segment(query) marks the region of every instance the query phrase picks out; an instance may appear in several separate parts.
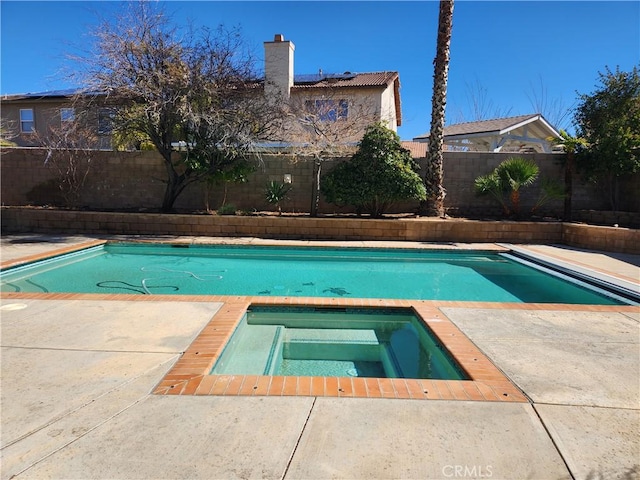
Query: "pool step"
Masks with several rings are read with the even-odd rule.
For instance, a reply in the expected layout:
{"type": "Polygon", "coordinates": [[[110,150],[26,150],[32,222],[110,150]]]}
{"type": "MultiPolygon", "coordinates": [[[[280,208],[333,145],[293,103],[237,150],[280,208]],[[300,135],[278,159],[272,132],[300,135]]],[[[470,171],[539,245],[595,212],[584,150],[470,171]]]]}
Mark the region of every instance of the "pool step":
{"type": "Polygon", "coordinates": [[[227,373],[251,375],[261,375],[265,374],[265,366],[270,366],[280,342],[282,327],[270,325],[260,325],[248,329],[244,329],[243,335],[234,335],[225,349],[224,359],[221,358],[216,365],[212,373],[217,374],[223,374],[227,373]],[[232,349],[227,355],[227,349],[232,349]],[[239,354],[234,354],[235,350],[239,354]]]}
{"type": "Polygon", "coordinates": [[[351,329],[287,329],[283,338],[282,353],[282,358],[286,359],[307,360],[367,361],[379,361],[381,345],[373,330],[351,329]]]}
{"type": "Polygon", "coordinates": [[[370,344],[378,345],[379,341],[375,332],[370,329],[347,329],[343,328],[339,329],[311,329],[296,328],[292,329],[287,329],[284,338],[284,342],[296,342],[300,343],[311,342],[316,342],[320,341],[324,343],[330,343],[334,344],[339,343],[370,344]]]}

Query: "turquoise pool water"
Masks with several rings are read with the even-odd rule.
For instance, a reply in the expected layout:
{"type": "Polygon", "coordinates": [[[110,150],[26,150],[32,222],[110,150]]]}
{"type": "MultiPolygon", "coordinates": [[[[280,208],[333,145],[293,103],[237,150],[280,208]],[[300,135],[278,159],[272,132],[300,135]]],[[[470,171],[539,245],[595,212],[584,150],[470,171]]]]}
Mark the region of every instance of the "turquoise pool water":
{"type": "Polygon", "coordinates": [[[344,248],[298,248],[243,246],[183,246],[115,243],[101,246],[0,272],[0,289],[4,292],[48,292],[154,294],[178,294],[280,296],[421,299],[468,301],[588,304],[622,304],[619,300],[512,260],[496,253],[469,251],[450,251],[344,248]]]}
{"type": "Polygon", "coordinates": [[[412,378],[462,380],[469,378],[445,349],[410,309],[341,309],[329,308],[252,306],[241,321],[210,374],[248,375],[325,376],[392,378],[412,378]]]}

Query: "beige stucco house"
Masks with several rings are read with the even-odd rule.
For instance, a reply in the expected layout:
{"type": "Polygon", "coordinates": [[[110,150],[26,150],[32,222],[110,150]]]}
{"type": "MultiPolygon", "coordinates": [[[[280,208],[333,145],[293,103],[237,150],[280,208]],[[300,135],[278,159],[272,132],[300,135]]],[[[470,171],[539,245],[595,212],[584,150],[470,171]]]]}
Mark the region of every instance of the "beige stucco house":
{"type": "MultiPolygon", "coordinates": [[[[294,70],[295,45],[278,33],[272,41],[264,42],[264,78],[259,82],[266,96],[279,104],[283,103],[289,107],[289,115],[280,141],[272,146],[291,144],[305,144],[309,141],[304,137],[319,127],[333,132],[345,143],[359,141],[367,125],[377,121],[382,122],[395,131],[401,122],[399,73],[393,71],[358,73],[346,72],[339,74],[328,74],[321,72],[315,74],[295,75],[294,70]]],[[[59,127],[75,119],[76,113],[71,102],[76,91],[71,90],[3,96],[0,101],[3,128],[2,137],[20,146],[40,146],[41,136],[54,127],[59,127]]],[[[111,109],[97,107],[93,115],[98,148],[111,149],[110,132],[111,109]]]]}

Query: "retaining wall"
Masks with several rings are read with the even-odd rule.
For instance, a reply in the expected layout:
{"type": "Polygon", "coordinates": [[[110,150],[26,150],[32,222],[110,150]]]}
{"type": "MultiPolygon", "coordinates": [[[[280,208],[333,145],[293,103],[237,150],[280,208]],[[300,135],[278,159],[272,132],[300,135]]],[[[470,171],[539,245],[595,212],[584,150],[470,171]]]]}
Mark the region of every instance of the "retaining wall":
{"type": "Polygon", "coordinates": [[[426,218],[359,219],[353,218],[323,218],[272,216],[229,216],[67,211],[13,207],[1,207],[2,233],[70,233],[101,234],[248,237],[287,239],[362,240],[449,242],[563,243],[573,246],[617,252],[640,254],[640,231],[626,228],[602,227],[554,222],[475,221],[469,220],[426,218]]]}

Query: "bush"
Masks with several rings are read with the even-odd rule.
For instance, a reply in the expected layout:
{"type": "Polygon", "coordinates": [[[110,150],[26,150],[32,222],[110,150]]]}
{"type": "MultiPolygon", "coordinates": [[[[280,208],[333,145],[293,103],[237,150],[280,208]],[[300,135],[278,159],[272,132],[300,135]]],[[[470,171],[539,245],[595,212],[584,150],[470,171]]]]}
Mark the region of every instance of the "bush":
{"type": "Polygon", "coordinates": [[[340,164],[324,177],[321,187],[321,191],[329,203],[354,206],[359,214],[363,212],[369,213],[374,217],[380,217],[394,202],[406,200],[426,200],[426,191],[423,181],[416,172],[418,165],[414,162],[410,152],[402,147],[398,135],[381,124],[375,124],[368,127],[356,153],[349,160],[340,164]]]}
{"type": "Polygon", "coordinates": [[[230,204],[225,204],[220,207],[217,211],[218,216],[219,215],[235,215],[236,213],[236,208],[234,204],[228,203],[230,204]]]}
{"type": "Polygon", "coordinates": [[[575,121],[579,137],[583,137],[586,147],[577,152],[576,159],[581,170],[586,174],[587,178],[597,183],[602,191],[607,194],[611,209],[616,210],[620,208],[623,193],[620,188],[620,180],[640,171],[640,69],[636,66],[629,72],[608,69],[603,73],[599,73],[599,84],[593,93],[586,95],[579,95],[579,103],[575,110],[575,121]]]}
{"type": "MultiPolygon", "coordinates": [[[[539,176],[539,168],[533,161],[520,157],[511,157],[500,164],[490,173],[476,178],[474,184],[476,192],[481,195],[491,195],[499,202],[506,216],[513,215],[520,216],[520,188],[532,185],[539,176]]],[[[540,194],[532,210],[532,212],[551,199],[563,198],[565,194],[562,186],[548,179],[543,179],[540,194]]]]}
{"type": "Polygon", "coordinates": [[[282,214],[281,207],[281,203],[288,198],[288,194],[291,189],[291,185],[274,181],[272,181],[267,184],[265,191],[265,198],[268,204],[275,206],[279,214],[282,214]]]}

